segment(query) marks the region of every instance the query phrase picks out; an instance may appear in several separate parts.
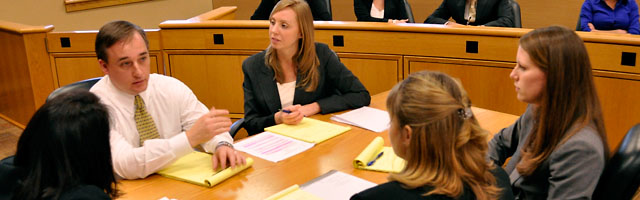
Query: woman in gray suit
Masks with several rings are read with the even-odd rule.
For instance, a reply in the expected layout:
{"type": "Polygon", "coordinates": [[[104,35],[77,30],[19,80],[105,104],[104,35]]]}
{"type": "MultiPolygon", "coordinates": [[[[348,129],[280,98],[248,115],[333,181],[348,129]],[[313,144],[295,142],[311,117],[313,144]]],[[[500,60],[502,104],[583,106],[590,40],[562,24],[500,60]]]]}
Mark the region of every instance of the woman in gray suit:
{"type": "Polygon", "coordinates": [[[324,44],[314,42],[314,33],[313,18],[308,4],[303,0],[280,0],[270,15],[269,35],[271,43],[266,50],[250,57],[244,61],[242,66],[244,75],[244,105],[245,117],[244,126],[250,135],[262,132],[265,127],[283,123],[288,124],[298,124],[304,117],[320,113],[325,114],[370,105],[370,95],[363,85],[339,60],[336,54],[324,44]]]}
{"type": "Polygon", "coordinates": [[[590,199],[607,160],[608,148],[602,114],[592,75],[592,71],[587,52],[582,40],[572,31],[565,28],[552,26],[538,29],[528,33],[521,38],[517,54],[517,63],[510,75],[514,82],[518,100],[529,103],[527,110],[515,123],[497,133],[490,142],[489,158],[501,167],[507,158],[512,157],[505,169],[509,175],[514,194],[517,199],[590,199]]]}

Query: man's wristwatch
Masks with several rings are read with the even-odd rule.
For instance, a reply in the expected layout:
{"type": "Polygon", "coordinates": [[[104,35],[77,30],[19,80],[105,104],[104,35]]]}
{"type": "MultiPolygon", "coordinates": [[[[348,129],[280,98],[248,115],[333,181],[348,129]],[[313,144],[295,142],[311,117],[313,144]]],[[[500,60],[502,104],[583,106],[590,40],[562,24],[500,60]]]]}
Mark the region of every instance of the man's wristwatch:
{"type": "Polygon", "coordinates": [[[215,149],[216,151],[219,147],[223,146],[227,146],[233,149],[234,149],[233,144],[230,143],[226,141],[220,141],[217,145],[215,149]]]}

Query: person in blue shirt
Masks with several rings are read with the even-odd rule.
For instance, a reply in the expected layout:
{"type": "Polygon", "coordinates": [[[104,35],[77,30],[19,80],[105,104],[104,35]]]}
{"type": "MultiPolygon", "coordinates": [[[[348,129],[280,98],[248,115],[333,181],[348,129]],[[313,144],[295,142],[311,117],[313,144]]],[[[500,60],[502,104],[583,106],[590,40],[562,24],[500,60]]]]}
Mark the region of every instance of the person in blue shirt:
{"type": "Polygon", "coordinates": [[[603,31],[626,34],[626,33],[633,34],[640,34],[640,27],[638,9],[637,3],[633,0],[585,0],[581,10],[580,19],[580,25],[579,30],[584,31],[596,32],[603,31]]]}

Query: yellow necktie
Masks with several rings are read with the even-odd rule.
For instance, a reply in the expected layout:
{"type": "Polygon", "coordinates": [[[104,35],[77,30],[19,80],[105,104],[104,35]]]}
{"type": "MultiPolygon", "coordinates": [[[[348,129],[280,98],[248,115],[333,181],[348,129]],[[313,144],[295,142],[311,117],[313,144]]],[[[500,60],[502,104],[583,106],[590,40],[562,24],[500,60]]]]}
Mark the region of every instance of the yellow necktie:
{"type": "Polygon", "coordinates": [[[477,0],[470,0],[469,12],[469,16],[468,23],[472,23],[475,22],[476,18],[476,14],[477,0]]]}
{"type": "Polygon", "coordinates": [[[142,98],[136,94],[134,104],[136,109],[135,110],[134,118],[136,123],[136,127],[138,131],[140,140],[140,146],[143,146],[145,140],[159,138],[159,135],[154,122],[152,118],[146,110],[145,104],[142,98]]]}

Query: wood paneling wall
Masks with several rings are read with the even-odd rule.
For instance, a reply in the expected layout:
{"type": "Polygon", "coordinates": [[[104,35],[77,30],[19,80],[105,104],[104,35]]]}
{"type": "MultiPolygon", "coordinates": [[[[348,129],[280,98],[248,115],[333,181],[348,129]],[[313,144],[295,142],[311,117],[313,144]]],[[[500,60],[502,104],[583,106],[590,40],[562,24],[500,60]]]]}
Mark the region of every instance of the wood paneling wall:
{"type": "Polygon", "coordinates": [[[17,124],[22,127],[28,122],[34,110],[45,102],[47,96],[53,89],[51,73],[49,66],[50,61],[45,42],[46,33],[52,30],[53,26],[31,26],[13,23],[12,22],[0,21],[0,103],[0,116],[15,124],[17,124]]]}

